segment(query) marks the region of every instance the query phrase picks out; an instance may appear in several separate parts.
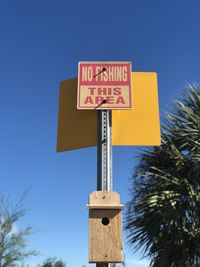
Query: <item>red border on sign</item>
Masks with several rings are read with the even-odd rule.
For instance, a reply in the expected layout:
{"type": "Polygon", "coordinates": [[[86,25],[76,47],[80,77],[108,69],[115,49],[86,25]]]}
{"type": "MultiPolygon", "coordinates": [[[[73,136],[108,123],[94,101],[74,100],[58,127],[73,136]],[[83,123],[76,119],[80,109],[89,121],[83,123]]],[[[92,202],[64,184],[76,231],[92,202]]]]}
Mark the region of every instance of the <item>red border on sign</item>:
{"type": "MultiPolygon", "coordinates": [[[[79,62],[78,69],[78,85],[77,104],[77,108],[80,109],[88,109],[92,110],[96,109],[100,110],[105,109],[131,109],[132,105],[132,95],[131,91],[132,87],[131,74],[131,62],[79,62]],[[87,105],[82,106],[81,103],[80,94],[81,86],[94,86],[92,87],[99,86],[128,86],[129,88],[129,95],[128,102],[126,105],[122,105],[108,104],[110,105],[103,104],[103,106],[96,106],[92,105],[86,106],[87,105]],[[121,80],[117,82],[114,78],[113,81],[105,81],[106,75],[103,73],[99,75],[103,75],[97,78],[98,74],[95,69],[99,69],[101,71],[104,66],[108,69],[114,67],[126,67],[128,66],[127,76],[127,80],[125,81],[121,80]],[[84,66],[88,66],[88,69],[90,66],[91,76],[90,74],[90,79],[87,81],[82,81],[81,78],[83,77],[82,72],[84,66]],[[114,107],[111,105],[115,105],[114,107]]],[[[115,73],[114,72],[113,77],[115,73]]]]}

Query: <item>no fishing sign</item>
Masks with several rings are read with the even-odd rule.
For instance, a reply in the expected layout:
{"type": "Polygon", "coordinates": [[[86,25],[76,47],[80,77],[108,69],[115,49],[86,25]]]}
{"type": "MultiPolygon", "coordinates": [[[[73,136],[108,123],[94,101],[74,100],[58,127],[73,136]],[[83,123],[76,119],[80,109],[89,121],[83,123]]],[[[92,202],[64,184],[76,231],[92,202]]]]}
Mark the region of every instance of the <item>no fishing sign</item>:
{"type": "Polygon", "coordinates": [[[78,109],[132,109],[131,77],[131,72],[132,70],[130,62],[79,62],[78,71],[78,83],[77,106],[78,109]]]}

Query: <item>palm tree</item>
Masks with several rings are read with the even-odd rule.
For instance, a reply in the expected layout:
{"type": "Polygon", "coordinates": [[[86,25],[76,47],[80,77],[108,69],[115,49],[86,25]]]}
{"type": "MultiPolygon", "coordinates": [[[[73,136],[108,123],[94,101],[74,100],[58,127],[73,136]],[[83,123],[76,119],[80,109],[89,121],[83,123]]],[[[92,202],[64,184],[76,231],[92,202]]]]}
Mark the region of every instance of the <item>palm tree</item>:
{"type": "Polygon", "coordinates": [[[139,163],[136,168],[132,179],[133,185],[131,192],[131,199],[128,203],[125,224],[125,228],[129,245],[137,249],[142,250],[143,255],[151,258],[150,266],[157,267],[177,267],[200,266],[200,84],[187,85],[185,96],[183,98],[175,102],[171,113],[169,113],[162,132],[162,142],[161,146],[148,149],[141,154],[139,163]]]}

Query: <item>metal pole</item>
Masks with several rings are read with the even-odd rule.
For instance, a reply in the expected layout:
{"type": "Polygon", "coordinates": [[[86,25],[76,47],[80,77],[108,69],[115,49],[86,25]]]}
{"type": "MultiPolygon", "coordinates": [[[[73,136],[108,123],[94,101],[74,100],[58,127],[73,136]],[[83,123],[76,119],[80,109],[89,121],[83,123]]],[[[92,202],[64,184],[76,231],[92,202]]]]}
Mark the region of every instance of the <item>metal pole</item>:
{"type": "Polygon", "coordinates": [[[99,111],[98,112],[98,135],[97,156],[97,190],[100,191],[112,191],[112,140],[111,142],[112,134],[112,121],[111,111],[105,110],[101,110],[99,111]]]}
{"type": "MultiPolygon", "coordinates": [[[[112,115],[112,111],[104,110],[99,110],[98,113],[98,135],[97,156],[97,190],[100,191],[112,191],[112,115]]],[[[113,267],[117,266],[115,264],[107,263],[98,263],[97,262],[96,267],[113,267]]]]}

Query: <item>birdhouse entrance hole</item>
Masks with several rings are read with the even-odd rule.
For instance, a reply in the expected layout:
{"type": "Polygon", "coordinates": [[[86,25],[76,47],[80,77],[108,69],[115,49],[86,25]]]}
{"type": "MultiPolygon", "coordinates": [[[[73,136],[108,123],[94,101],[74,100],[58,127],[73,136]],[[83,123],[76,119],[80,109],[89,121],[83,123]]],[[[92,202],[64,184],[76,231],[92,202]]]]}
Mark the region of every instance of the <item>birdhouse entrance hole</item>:
{"type": "Polygon", "coordinates": [[[102,224],[106,226],[110,223],[110,222],[109,218],[105,217],[103,218],[102,219],[102,224]]]}

